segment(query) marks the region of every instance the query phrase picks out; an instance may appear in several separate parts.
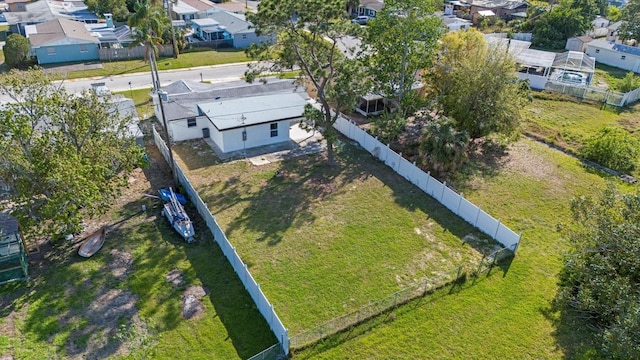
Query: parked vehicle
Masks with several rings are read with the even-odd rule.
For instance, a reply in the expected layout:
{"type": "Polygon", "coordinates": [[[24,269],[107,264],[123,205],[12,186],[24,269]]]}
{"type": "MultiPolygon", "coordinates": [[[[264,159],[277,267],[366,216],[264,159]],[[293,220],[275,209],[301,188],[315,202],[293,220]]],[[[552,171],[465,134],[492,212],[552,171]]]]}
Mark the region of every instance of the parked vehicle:
{"type": "Polygon", "coordinates": [[[367,16],[358,16],[350,21],[353,21],[351,22],[357,24],[364,25],[368,22],[370,18],[367,16]]]}
{"type": "Polygon", "coordinates": [[[559,77],[559,81],[564,82],[570,83],[581,84],[585,83],[585,78],[582,73],[564,71],[559,77]]]}

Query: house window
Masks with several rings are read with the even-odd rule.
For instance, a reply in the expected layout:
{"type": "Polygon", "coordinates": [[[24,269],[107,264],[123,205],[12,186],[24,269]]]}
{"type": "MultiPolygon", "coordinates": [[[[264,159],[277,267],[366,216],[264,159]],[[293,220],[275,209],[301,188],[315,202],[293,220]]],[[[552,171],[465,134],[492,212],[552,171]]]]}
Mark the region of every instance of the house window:
{"type": "Polygon", "coordinates": [[[80,51],[81,53],[85,53],[88,52],[88,49],[86,44],[81,44],[80,46],[79,44],[80,51]]]}
{"type": "Polygon", "coordinates": [[[197,123],[196,118],[189,118],[188,117],[187,122],[188,127],[196,127],[197,125],[197,123]]]}
{"type": "Polygon", "coordinates": [[[624,56],[623,54],[621,57],[621,60],[625,60],[626,58],[625,54],[624,56]]]}
{"type": "Polygon", "coordinates": [[[56,48],[50,47],[48,48],[47,49],[47,54],[50,55],[56,55],[56,48]]]}
{"type": "Polygon", "coordinates": [[[24,5],[19,3],[18,5],[17,3],[17,9],[21,9],[20,10],[24,9],[24,5]]]}
{"type": "Polygon", "coordinates": [[[599,49],[597,49],[596,48],[595,53],[599,53],[599,49]]]}
{"type": "Polygon", "coordinates": [[[247,39],[247,34],[242,34],[242,38],[243,40],[247,39]]]}
{"type": "Polygon", "coordinates": [[[274,123],[270,124],[270,133],[271,137],[277,137],[278,135],[278,125],[277,123],[274,123]]]}

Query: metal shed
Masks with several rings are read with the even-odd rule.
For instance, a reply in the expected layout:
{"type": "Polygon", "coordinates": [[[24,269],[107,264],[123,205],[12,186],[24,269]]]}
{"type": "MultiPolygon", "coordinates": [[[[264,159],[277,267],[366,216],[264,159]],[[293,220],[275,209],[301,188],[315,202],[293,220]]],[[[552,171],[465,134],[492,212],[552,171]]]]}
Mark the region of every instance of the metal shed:
{"type": "Polygon", "coordinates": [[[17,220],[13,217],[4,213],[0,213],[0,285],[12,281],[28,279],[28,266],[25,243],[19,230],[19,226],[17,220]]]}

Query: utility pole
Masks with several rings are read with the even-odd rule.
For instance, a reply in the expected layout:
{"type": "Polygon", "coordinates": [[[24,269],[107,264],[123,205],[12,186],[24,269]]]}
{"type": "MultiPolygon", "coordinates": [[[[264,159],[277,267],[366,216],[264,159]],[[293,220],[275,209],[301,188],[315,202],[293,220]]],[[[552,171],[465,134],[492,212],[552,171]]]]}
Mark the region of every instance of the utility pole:
{"type": "Polygon", "coordinates": [[[158,90],[156,93],[158,97],[161,114],[163,121],[163,125],[165,130],[165,134],[169,156],[170,167],[171,177],[174,184],[176,180],[174,160],[172,150],[171,140],[168,129],[168,123],[166,118],[163,104],[165,100],[168,100],[167,93],[162,90],[158,90]]]}

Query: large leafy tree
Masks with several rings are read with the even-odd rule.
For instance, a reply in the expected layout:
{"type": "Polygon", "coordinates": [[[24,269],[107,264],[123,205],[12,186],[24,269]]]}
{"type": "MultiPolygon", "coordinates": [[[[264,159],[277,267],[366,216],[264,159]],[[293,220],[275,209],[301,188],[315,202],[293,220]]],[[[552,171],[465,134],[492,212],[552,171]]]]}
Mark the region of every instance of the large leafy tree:
{"type": "Polygon", "coordinates": [[[0,78],[0,92],[13,100],[4,104],[0,111],[0,154],[0,180],[10,188],[11,213],[17,217],[24,231],[28,233],[55,235],[76,232],[82,219],[105,210],[120,188],[127,183],[128,174],[141,159],[142,149],[135,145],[135,140],[126,136],[130,119],[119,115],[109,101],[109,97],[99,97],[89,92],[75,95],[67,94],[62,87],[52,85],[50,77],[40,70],[33,69],[26,72],[14,70],[0,78]]]}
{"type": "Polygon", "coordinates": [[[345,55],[339,45],[340,40],[355,30],[355,26],[348,21],[344,1],[338,0],[262,0],[256,14],[248,14],[248,19],[254,24],[257,34],[278,34],[276,44],[255,44],[247,50],[248,55],[259,62],[252,64],[246,72],[246,78],[250,83],[260,74],[266,72],[277,72],[294,68],[300,68],[302,79],[315,94],[318,107],[307,106],[304,115],[312,126],[322,134],[327,144],[327,155],[329,164],[334,165],[333,145],[337,139],[337,134],[333,126],[341,111],[352,109],[360,92],[363,77],[360,73],[359,62],[355,59],[345,55]]]}
{"type": "Polygon", "coordinates": [[[23,36],[19,34],[12,34],[7,37],[6,42],[3,48],[3,52],[5,61],[9,67],[14,68],[26,67],[30,62],[30,44],[28,39],[23,36]]]}
{"type": "Polygon", "coordinates": [[[442,38],[437,61],[430,73],[432,95],[442,108],[445,115],[454,121],[456,130],[466,132],[471,139],[477,139],[496,133],[509,136],[517,132],[520,116],[520,110],[526,100],[526,93],[518,81],[514,59],[508,53],[506,48],[499,45],[487,45],[481,33],[473,29],[465,32],[449,32],[442,38]]]}
{"type": "Polygon", "coordinates": [[[580,13],[585,21],[588,21],[589,23],[595,19],[597,15],[604,14],[606,13],[606,1],[603,6],[602,1],[592,0],[573,0],[569,6],[570,8],[577,9],[580,13]],[[600,9],[602,5],[604,8],[600,9]]]}
{"type": "MultiPolygon", "coordinates": [[[[576,36],[582,35],[591,28],[590,19],[586,17],[583,8],[571,7],[571,4],[563,3],[553,6],[551,10],[541,15],[534,24],[532,29],[533,37],[533,44],[540,47],[551,49],[563,49],[567,39],[576,36]]],[[[590,10],[586,11],[591,14],[590,10]]]]}
{"type": "Polygon", "coordinates": [[[630,0],[627,4],[622,11],[621,20],[625,21],[618,30],[618,34],[622,40],[627,40],[634,39],[640,42],[640,0],[630,0]]]}
{"type": "Polygon", "coordinates": [[[111,13],[115,21],[126,21],[129,16],[129,11],[127,7],[126,0],[86,0],[85,2],[89,10],[93,11],[100,15],[104,15],[106,13],[111,13]]]}
{"type": "Polygon", "coordinates": [[[574,222],[566,231],[573,249],[566,257],[563,269],[560,274],[560,287],[555,300],[560,309],[577,318],[582,319],[595,330],[601,342],[599,358],[614,359],[640,359],[640,277],[640,193],[630,194],[622,194],[611,184],[597,196],[581,196],[572,200],[571,207],[574,222]]]}
{"type": "Polygon", "coordinates": [[[437,6],[432,0],[386,0],[384,8],[377,13],[377,17],[369,22],[363,37],[363,52],[368,62],[368,71],[373,81],[373,92],[378,94],[392,101],[403,117],[412,113],[418,108],[417,99],[417,93],[411,91],[413,85],[421,81],[421,71],[430,67],[437,48],[437,42],[442,34],[443,29],[440,19],[431,15],[437,6]]]}

